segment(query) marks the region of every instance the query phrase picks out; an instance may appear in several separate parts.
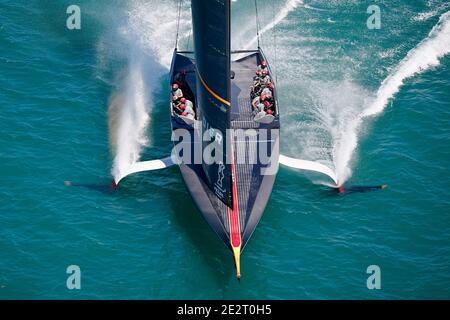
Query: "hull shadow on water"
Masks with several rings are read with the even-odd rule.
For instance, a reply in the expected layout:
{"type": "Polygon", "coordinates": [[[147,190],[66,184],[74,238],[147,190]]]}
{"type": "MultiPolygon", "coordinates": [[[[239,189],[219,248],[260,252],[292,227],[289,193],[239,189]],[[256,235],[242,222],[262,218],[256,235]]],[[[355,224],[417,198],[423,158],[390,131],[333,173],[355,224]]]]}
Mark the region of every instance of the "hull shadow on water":
{"type": "MultiPolygon", "coordinates": [[[[206,265],[216,280],[217,286],[224,287],[230,279],[234,279],[234,268],[232,255],[201,215],[193,200],[184,184],[180,171],[178,167],[168,169],[177,182],[170,187],[161,192],[166,192],[170,205],[168,212],[168,218],[173,221],[179,229],[183,236],[182,239],[191,243],[203,261],[202,265],[206,265]]],[[[155,106],[151,111],[152,123],[157,125],[150,125],[148,129],[148,135],[153,138],[154,143],[151,148],[144,151],[142,157],[144,159],[150,159],[155,157],[149,149],[168,149],[162,154],[169,154],[172,146],[168,109],[166,106],[166,99],[155,102],[155,106]],[[170,148],[166,147],[170,143],[170,148]]],[[[169,84],[169,74],[160,77],[160,85],[156,88],[163,88],[169,84]]]]}
{"type": "Polygon", "coordinates": [[[176,222],[181,231],[186,236],[182,238],[188,239],[198,251],[204,262],[217,281],[217,286],[224,287],[232,277],[234,280],[234,268],[232,255],[226,247],[205,221],[198,210],[193,200],[183,184],[181,174],[177,172],[180,183],[181,192],[168,191],[168,196],[170,200],[171,214],[176,222]]]}
{"type": "Polygon", "coordinates": [[[116,190],[112,187],[111,183],[103,183],[99,184],[87,183],[78,183],[70,181],[64,181],[64,185],[67,187],[74,187],[87,189],[87,190],[99,192],[108,195],[112,195],[114,194],[116,190]]]}
{"type": "MultiPolygon", "coordinates": [[[[167,193],[171,209],[167,217],[176,222],[177,227],[184,235],[183,239],[192,243],[204,263],[215,277],[218,286],[224,287],[232,277],[234,279],[234,268],[232,264],[232,257],[226,247],[214,233],[206,222],[202,217],[182,182],[181,175],[176,170],[172,170],[180,180],[180,186],[176,186],[177,191],[172,188],[168,189],[162,188],[161,191],[167,193]]],[[[81,183],[69,181],[64,181],[64,185],[69,188],[75,187],[101,193],[108,196],[116,196],[120,191],[114,188],[106,182],[97,184],[91,183],[81,183]]]]}

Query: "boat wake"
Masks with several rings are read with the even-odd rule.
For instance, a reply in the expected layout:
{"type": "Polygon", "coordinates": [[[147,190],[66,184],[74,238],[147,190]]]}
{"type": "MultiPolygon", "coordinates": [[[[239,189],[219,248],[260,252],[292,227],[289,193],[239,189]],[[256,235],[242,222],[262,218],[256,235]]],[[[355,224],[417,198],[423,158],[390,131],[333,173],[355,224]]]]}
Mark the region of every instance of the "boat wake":
{"type": "Polygon", "coordinates": [[[139,161],[141,151],[143,147],[148,146],[150,142],[147,137],[146,133],[146,129],[150,121],[149,113],[149,95],[145,85],[142,68],[142,62],[138,59],[131,58],[128,72],[121,81],[121,86],[117,91],[113,92],[110,98],[108,114],[111,147],[115,156],[112,172],[114,177],[120,176],[120,172],[135,162],[139,161]]]}
{"type": "MultiPolygon", "coordinates": [[[[291,137],[291,144],[284,147],[290,155],[295,155],[300,158],[318,162],[330,168],[335,174],[340,185],[344,184],[352,175],[352,166],[355,156],[355,151],[364,132],[363,124],[367,120],[377,115],[381,114],[399,91],[406,80],[423,72],[439,65],[441,58],[450,52],[450,11],[441,16],[438,23],[434,26],[429,35],[407,54],[390,73],[381,84],[376,93],[355,83],[349,75],[344,76],[344,80],[320,80],[320,76],[315,70],[303,69],[307,77],[312,75],[305,85],[296,84],[303,94],[302,101],[307,105],[303,108],[298,106],[298,91],[286,84],[288,91],[284,100],[281,105],[289,108],[282,111],[283,116],[288,119],[287,124],[283,128],[283,135],[291,137]]],[[[294,72],[289,72],[285,62],[281,62],[287,71],[284,75],[293,82],[298,75],[294,72]]],[[[314,175],[312,182],[329,185],[322,179],[317,179],[314,175]]],[[[286,54],[293,48],[287,48],[284,53],[286,54]]],[[[328,75],[334,71],[327,70],[328,75]]]]}
{"type": "MultiPolygon", "coordinates": [[[[127,10],[126,22],[115,30],[120,46],[115,49],[128,54],[124,57],[125,65],[117,77],[116,91],[112,92],[109,101],[108,117],[111,149],[114,157],[112,172],[114,179],[119,180],[125,173],[130,171],[139,160],[143,149],[151,145],[151,140],[148,134],[148,128],[151,124],[151,111],[155,103],[156,93],[160,92],[163,87],[162,80],[169,70],[172,53],[175,42],[176,19],[178,10],[175,3],[162,3],[158,1],[141,1],[131,1],[127,10]]],[[[188,18],[183,24],[190,27],[190,13],[188,18]]]]}
{"type": "MultiPolygon", "coordinates": [[[[381,84],[377,92],[370,91],[355,83],[350,76],[339,81],[311,80],[301,89],[305,96],[303,102],[309,102],[307,108],[301,109],[289,107],[297,102],[289,87],[283,88],[283,81],[279,83],[279,88],[283,117],[296,120],[290,121],[283,127],[284,135],[292,136],[295,141],[285,148],[289,154],[318,163],[329,168],[341,185],[352,176],[352,165],[362,132],[362,125],[365,120],[381,113],[399,90],[407,79],[438,65],[441,58],[450,52],[450,11],[440,17],[439,21],[426,38],[413,49],[405,57],[381,84]]],[[[147,129],[151,122],[151,112],[155,95],[163,86],[161,80],[170,67],[171,53],[174,46],[178,11],[176,2],[162,3],[158,1],[146,1],[140,0],[131,2],[125,25],[118,28],[125,51],[129,53],[126,59],[128,64],[119,79],[116,91],[111,94],[109,109],[110,141],[114,156],[113,175],[117,178],[140,160],[140,155],[143,148],[152,144],[147,137],[147,129]]],[[[288,0],[275,13],[270,12],[264,21],[270,21],[260,29],[261,40],[270,40],[278,24],[290,22],[289,15],[304,3],[300,0],[288,0]]],[[[180,26],[180,39],[187,48],[191,42],[191,19],[189,1],[183,1],[182,6],[180,26]]],[[[279,65],[275,60],[276,67],[285,77],[286,82],[298,77],[298,73],[287,70],[292,63],[281,61],[293,51],[289,48],[283,48],[283,43],[287,35],[280,35],[279,43],[281,52],[279,65]]],[[[232,41],[246,49],[256,45],[257,38],[249,35],[254,23],[250,18],[246,25],[239,27],[245,31],[234,33],[232,41]]],[[[277,52],[269,44],[266,53],[272,61],[277,52]]],[[[329,184],[322,180],[312,180],[319,183],[329,184]]],[[[303,72],[312,74],[311,70],[305,69],[303,72]]]]}
{"type": "Polygon", "coordinates": [[[382,83],[377,92],[374,100],[348,123],[344,132],[346,138],[343,144],[342,140],[335,144],[333,152],[335,159],[336,174],[340,183],[344,183],[351,175],[351,170],[350,166],[353,155],[358,145],[358,134],[362,123],[366,118],[380,114],[394,97],[400,90],[406,80],[439,65],[441,58],[450,53],[450,11],[441,16],[438,23],[433,28],[427,37],[408,53],[406,57],[399,63],[382,83]]]}
{"type": "MultiPolygon", "coordinates": [[[[117,50],[130,53],[125,58],[126,66],[117,78],[116,90],[110,96],[108,115],[111,149],[114,157],[112,172],[114,179],[118,181],[139,163],[142,150],[151,145],[151,141],[148,137],[148,128],[151,124],[151,113],[154,103],[155,93],[159,92],[163,86],[161,80],[168,72],[175,43],[175,34],[177,29],[178,7],[178,1],[162,2],[154,0],[150,1],[138,0],[130,2],[127,12],[126,22],[115,30],[119,36],[118,42],[123,46],[117,50]]],[[[182,0],[182,6],[180,24],[179,44],[182,49],[189,49],[192,45],[190,1],[182,0]]],[[[285,18],[287,14],[303,1],[297,0],[289,0],[286,5],[272,22],[262,30],[263,34],[285,18]]]]}
{"type": "Polygon", "coordinates": [[[450,11],[441,16],[437,25],[433,27],[428,37],[411,50],[388,77],[383,81],[377,93],[376,100],[366,109],[362,115],[364,117],[378,114],[383,110],[393,96],[399,91],[405,80],[440,64],[440,59],[450,52],[450,11]]]}
{"type": "MultiPolygon", "coordinates": [[[[266,33],[271,30],[284,20],[289,14],[290,13],[298,7],[298,6],[303,4],[303,0],[288,0],[272,20],[260,30],[259,31],[260,36],[262,36],[266,33]]],[[[246,49],[250,49],[254,48],[257,43],[258,39],[259,38],[255,37],[253,39],[249,41],[247,45],[243,48],[246,49]]]]}

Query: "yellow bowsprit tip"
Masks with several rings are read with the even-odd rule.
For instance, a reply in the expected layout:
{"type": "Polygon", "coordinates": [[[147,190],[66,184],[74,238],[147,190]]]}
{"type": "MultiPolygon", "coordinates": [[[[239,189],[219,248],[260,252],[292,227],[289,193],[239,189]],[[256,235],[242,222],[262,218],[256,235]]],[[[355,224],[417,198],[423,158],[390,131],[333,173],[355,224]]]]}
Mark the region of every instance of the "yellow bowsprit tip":
{"type": "Polygon", "coordinates": [[[240,246],[238,247],[233,247],[233,252],[235,261],[236,273],[236,275],[239,282],[241,278],[240,265],[240,258],[241,248],[240,246]]]}

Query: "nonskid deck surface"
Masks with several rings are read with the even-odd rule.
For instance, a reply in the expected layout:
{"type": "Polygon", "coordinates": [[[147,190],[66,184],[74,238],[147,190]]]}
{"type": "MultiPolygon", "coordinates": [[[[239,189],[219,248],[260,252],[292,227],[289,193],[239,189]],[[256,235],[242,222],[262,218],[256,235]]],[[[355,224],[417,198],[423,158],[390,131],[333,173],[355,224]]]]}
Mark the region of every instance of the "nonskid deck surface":
{"type": "Polygon", "coordinates": [[[231,129],[257,129],[261,125],[253,120],[255,115],[253,114],[252,109],[250,97],[246,98],[238,98],[235,104],[236,108],[239,112],[234,120],[231,121],[231,129]]]}
{"type": "Polygon", "coordinates": [[[237,191],[239,203],[240,220],[241,230],[244,230],[247,219],[247,215],[252,208],[254,203],[262,181],[259,170],[260,166],[251,161],[251,157],[257,156],[257,144],[258,136],[246,136],[243,131],[237,131],[236,134],[234,143],[235,147],[235,167],[237,187],[237,191]],[[246,160],[241,163],[237,162],[237,157],[242,157],[246,160]]]}
{"type": "Polygon", "coordinates": [[[231,115],[231,125],[233,129],[246,128],[258,128],[259,126],[258,122],[253,121],[254,117],[252,110],[250,96],[250,88],[253,84],[253,79],[257,65],[257,55],[251,55],[240,60],[232,62],[232,69],[236,76],[232,79],[231,94],[231,102],[232,106],[231,115]]]}

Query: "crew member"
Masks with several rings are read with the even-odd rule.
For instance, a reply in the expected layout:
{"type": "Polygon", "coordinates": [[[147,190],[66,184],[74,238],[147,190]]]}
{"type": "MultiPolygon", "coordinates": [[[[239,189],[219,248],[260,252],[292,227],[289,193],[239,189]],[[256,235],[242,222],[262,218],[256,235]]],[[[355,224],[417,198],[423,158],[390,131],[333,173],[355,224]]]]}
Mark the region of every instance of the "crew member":
{"type": "Polygon", "coordinates": [[[181,115],[189,119],[195,120],[195,114],[192,108],[188,107],[184,104],[180,104],[182,105],[180,106],[183,111],[181,115]]]}
{"type": "Polygon", "coordinates": [[[272,84],[272,80],[269,74],[267,69],[263,69],[261,73],[261,77],[260,82],[263,87],[267,87],[271,82],[272,84]]]}
{"type": "Polygon", "coordinates": [[[268,87],[266,87],[262,90],[261,95],[263,95],[267,98],[265,99],[271,99],[273,96],[272,90],[268,87]]]}
{"type": "Polygon", "coordinates": [[[180,100],[177,100],[172,103],[173,106],[173,110],[179,115],[180,115],[184,112],[183,111],[181,108],[181,104],[182,104],[180,100]]]}
{"type": "Polygon", "coordinates": [[[267,61],[263,60],[259,66],[258,64],[257,70],[257,74],[262,75],[262,71],[265,70],[267,71],[267,66],[268,68],[267,61]]]}
{"type": "Polygon", "coordinates": [[[196,118],[195,117],[194,105],[193,104],[190,100],[185,99],[187,98],[182,98],[180,99],[181,103],[181,109],[189,115],[192,115],[192,119],[196,118]]]}
{"type": "Polygon", "coordinates": [[[250,89],[251,89],[250,95],[252,100],[253,99],[260,95],[262,87],[261,84],[261,76],[258,71],[256,71],[256,75],[253,78],[253,84],[250,89]]]}
{"type": "Polygon", "coordinates": [[[264,105],[263,101],[262,101],[260,96],[258,96],[254,98],[252,102],[252,105],[254,113],[264,112],[264,105]]]}
{"type": "Polygon", "coordinates": [[[179,87],[178,83],[174,83],[172,86],[172,100],[174,103],[182,98],[183,98],[183,93],[181,89],[179,87]]]}
{"type": "Polygon", "coordinates": [[[264,102],[264,111],[268,114],[273,114],[275,112],[274,105],[271,101],[267,100],[265,101],[264,102]]]}

